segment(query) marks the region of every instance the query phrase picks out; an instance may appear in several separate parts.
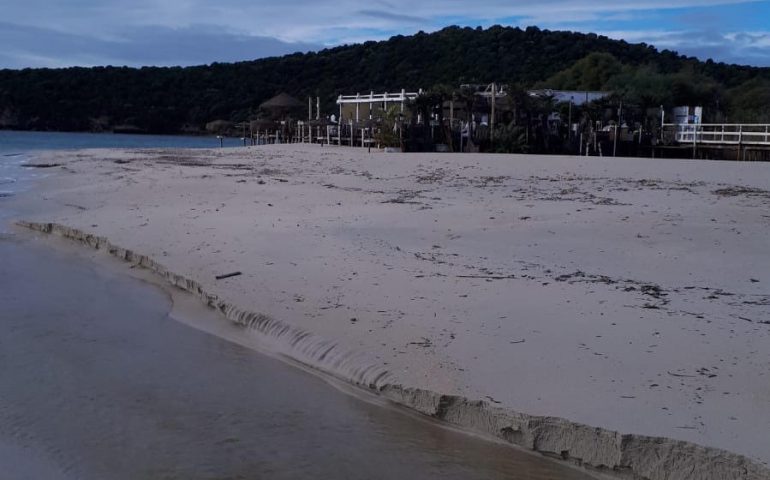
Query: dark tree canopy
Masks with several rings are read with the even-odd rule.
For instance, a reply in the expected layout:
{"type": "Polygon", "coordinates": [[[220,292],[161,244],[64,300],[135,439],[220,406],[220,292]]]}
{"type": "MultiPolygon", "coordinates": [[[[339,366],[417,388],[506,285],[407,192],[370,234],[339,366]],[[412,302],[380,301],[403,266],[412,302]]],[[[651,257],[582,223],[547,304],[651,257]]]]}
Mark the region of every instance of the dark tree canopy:
{"type": "Polygon", "coordinates": [[[259,104],[283,91],[303,101],[308,95],[321,97],[323,110],[334,113],[334,99],[341,93],[427,89],[437,85],[492,82],[556,88],[598,89],[611,88],[641,103],[653,105],[695,102],[723,110],[734,120],[759,120],[766,117],[770,69],[698,61],[666,50],[661,52],[644,44],[632,44],[590,34],[494,26],[488,29],[451,27],[429,34],[421,32],[411,36],[396,36],[386,41],[373,42],[231,64],[215,63],[207,66],[160,68],[95,67],[87,68],[0,70],[0,128],[78,131],[94,131],[124,128],[157,133],[196,132],[213,120],[242,121],[257,117],[259,104]]]}

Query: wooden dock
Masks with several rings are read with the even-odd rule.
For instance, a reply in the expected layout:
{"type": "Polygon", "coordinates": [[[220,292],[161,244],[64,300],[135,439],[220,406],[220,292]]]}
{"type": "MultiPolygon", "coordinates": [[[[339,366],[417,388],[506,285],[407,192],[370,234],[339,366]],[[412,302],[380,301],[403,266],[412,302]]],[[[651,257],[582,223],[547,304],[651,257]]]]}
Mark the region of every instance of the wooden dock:
{"type": "Polygon", "coordinates": [[[770,124],[663,124],[664,136],[683,151],[690,150],[690,158],[703,158],[748,161],[770,161],[770,124]]]}

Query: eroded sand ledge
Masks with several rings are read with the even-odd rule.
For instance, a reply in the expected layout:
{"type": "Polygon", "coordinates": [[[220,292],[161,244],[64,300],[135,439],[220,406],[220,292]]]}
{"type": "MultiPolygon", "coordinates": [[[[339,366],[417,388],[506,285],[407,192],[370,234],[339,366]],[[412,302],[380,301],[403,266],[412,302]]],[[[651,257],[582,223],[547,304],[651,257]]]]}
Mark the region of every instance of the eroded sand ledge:
{"type": "Polygon", "coordinates": [[[108,239],[59,224],[18,221],[17,225],[36,231],[60,236],[98,250],[104,250],[113,256],[146,269],[173,285],[197,297],[207,306],[218,310],[229,320],[240,326],[255,331],[280,343],[282,353],[310,367],[371,390],[401,405],[471,431],[493,436],[512,444],[603,474],[624,478],[657,480],[684,479],[743,479],[750,480],[770,478],[770,470],[740,455],[683,441],[614,432],[569,421],[561,418],[533,416],[503,408],[490,407],[487,402],[392,383],[390,374],[382,366],[362,364],[356,353],[347,351],[339,345],[260,313],[246,311],[209,293],[200,283],[173,272],[149,257],[111,243],[108,239]]]}
{"type": "MultiPolygon", "coordinates": [[[[526,423],[557,417],[645,438],[664,437],[742,454],[765,467],[770,461],[770,317],[770,250],[770,168],[751,163],[458,154],[367,154],[365,150],[298,145],[277,145],[229,150],[94,150],[43,154],[38,161],[59,166],[47,169],[36,189],[6,200],[19,218],[43,224],[53,222],[111,240],[202,286],[217,302],[238,307],[244,322],[252,322],[288,348],[295,337],[308,363],[340,364],[343,377],[378,386],[396,383],[424,389],[389,392],[439,417],[463,416],[470,399],[484,399],[483,414],[462,420],[528,444],[543,442],[537,435],[519,434],[505,412],[528,412],[526,423]],[[244,275],[219,281],[214,276],[238,270],[244,275]]],[[[557,455],[593,457],[569,447],[547,447],[557,455]]],[[[609,444],[628,442],[628,437],[610,435],[609,444]]]]}

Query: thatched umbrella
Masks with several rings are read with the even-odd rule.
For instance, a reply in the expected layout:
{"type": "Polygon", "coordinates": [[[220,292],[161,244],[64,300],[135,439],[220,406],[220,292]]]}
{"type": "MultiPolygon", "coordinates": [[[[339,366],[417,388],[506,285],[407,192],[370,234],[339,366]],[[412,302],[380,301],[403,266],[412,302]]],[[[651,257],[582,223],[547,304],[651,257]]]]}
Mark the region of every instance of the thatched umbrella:
{"type": "Polygon", "coordinates": [[[272,120],[266,119],[256,119],[250,121],[250,127],[252,131],[259,130],[272,129],[276,129],[276,122],[272,120]]]}
{"type": "Polygon", "coordinates": [[[278,119],[284,119],[288,114],[290,112],[305,107],[302,103],[293,97],[285,93],[281,93],[262,103],[259,107],[261,109],[270,112],[270,117],[278,119]]]}

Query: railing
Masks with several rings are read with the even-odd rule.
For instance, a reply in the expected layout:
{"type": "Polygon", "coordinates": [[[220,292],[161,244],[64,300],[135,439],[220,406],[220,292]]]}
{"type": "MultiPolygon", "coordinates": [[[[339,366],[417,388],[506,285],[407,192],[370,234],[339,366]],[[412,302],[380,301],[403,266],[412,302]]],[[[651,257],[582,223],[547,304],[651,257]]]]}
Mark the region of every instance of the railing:
{"type": "Polygon", "coordinates": [[[674,130],[675,139],[678,143],[687,144],[736,145],[755,145],[770,146],[770,124],[664,124],[664,128],[674,130]]]}
{"type": "Polygon", "coordinates": [[[389,103],[394,102],[402,102],[416,99],[420,94],[420,92],[407,92],[403,90],[401,92],[395,93],[387,93],[377,94],[373,93],[361,95],[362,94],[352,95],[340,95],[337,100],[336,104],[361,103],[368,103],[385,102],[389,103]]]}

